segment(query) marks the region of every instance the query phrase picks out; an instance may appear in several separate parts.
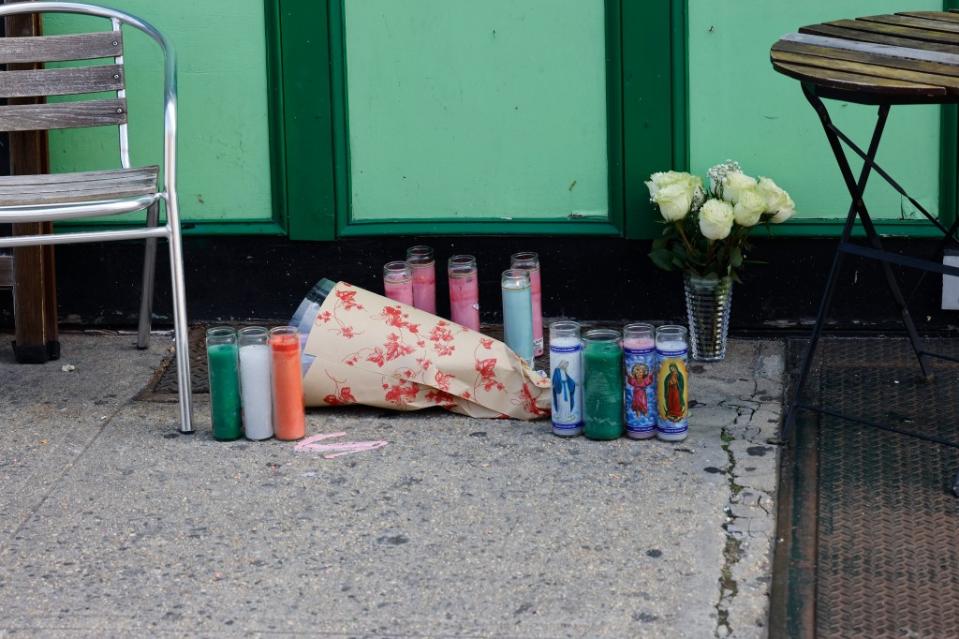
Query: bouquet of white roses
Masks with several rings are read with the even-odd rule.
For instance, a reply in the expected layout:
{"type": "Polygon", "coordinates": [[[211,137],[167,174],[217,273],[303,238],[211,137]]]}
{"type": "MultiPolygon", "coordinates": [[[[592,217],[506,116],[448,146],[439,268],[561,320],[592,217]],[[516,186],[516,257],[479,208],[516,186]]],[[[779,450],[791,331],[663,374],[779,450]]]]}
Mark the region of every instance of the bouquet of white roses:
{"type": "Polygon", "coordinates": [[[692,174],[672,171],[653,174],[646,183],[653,203],[657,205],[666,225],[662,237],[654,241],[650,257],[657,266],[666,270],[680,270],[703,277],[730,277],[739,282],[738,271],[743,265],[745,252],[749,249],[748,236],[752,228],[762,223],[780,224],[793,216],[796,208],[792,198],[771,179],[763,177],[757,179],[744,174],[737,162],[727,161],[708,170],[709,188],[705,189],[701,178],[692,174]]]}

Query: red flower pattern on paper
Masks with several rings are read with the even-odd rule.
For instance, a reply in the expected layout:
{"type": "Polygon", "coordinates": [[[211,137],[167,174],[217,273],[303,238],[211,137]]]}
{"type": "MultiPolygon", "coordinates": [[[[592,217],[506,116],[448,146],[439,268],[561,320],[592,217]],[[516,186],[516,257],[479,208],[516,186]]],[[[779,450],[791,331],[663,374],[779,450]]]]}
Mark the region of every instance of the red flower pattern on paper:
{"type": "Polygon", "coordinates": [[[455,377],[451,374],[446,374],[439,370],[435,370],[434,379],[437,387],[443,391],[450,391],[450,381],[455,377]]]}
{"type": "Polygon", "coordinates": [[[550,411],[540,408],[533,397],[528,384],[524,382],[521,392],[521,399],[523,407],[527,412],[535,417],[540,417],[548,415],[550,411]]]}
{"type": "Polygon", "coordinates": [[[407,383],[402,382],[388,387],[388,390],[385,396],[386,401],[398,405],[406,404],[416,399],[419,389],[418,385],[414,383],[407,383]]]}
{"type": "Polygon", "coordinates": [[[329,322],[333,317],[332,313],[329,311],[325,311],[318,315],[315,322],[323,322],[324,324],[329,322]]]}
{"type": "Polygon", "coordinates": [[[456,405],[454,397],[448,393],[435,389],[433,389],[426,393],[424,397],[427,401],[430,401],[439,406],[442,406],[446,408],[450,408],[456,405]]]}
{"type": "Polygon", "coordinates": [[[493,344],[493,340],[488,338],[481,338],[480,341],[482,347],[487,350],[491,350],[492,344],[493,344]]]}
{"type": "Polygon", "coordinates": [[[338,329],[338,333],[343,337],[349,339],[354,337],[359,333],[356,333],[352,326],[343,326],[342,328],[338,329]]]}
{"type": "Polygon", "coordinates": [[[355,299],[357,291],[336,290],[336,296],[342,303],[344,310],[350,310],[355,309],[362,310],[363,306],[357,303],[355,299]]]}
{"type": "Polygon", "coordinates": [[[402,342],[399,335],[392,333],[387,336],[387,340],[385,344],[386,361],[392,361],[404,355],[410,354],[414,352],[413,348],[403,343],[402,342]]]}
{"type": "Polygon", "coordinates": [[[365,360],[375,364],[379,367],[383,367],[385,364],[385,355],[382,349],[378,347],[375,347],[370,355],[365,360]]]}
{"type": "Polygon", "coordinates": [[[478,382],[481,382],[484,390],[489,391],[496,389],[501,391],[505,390],[505,386],[497,380],[495,373],[496,358],[490,358],[476,361],[475,368],[479,374],[479,378],[478,382]]]}
{"type": "Polygon", "coordinates": [[[337,394],[329,394],[324,397],[323,401],[328,405],[333,406],[337,406],[353,404],[357,402],[351,391],[350,387],[346,386],[340,388],[337,394]]]}

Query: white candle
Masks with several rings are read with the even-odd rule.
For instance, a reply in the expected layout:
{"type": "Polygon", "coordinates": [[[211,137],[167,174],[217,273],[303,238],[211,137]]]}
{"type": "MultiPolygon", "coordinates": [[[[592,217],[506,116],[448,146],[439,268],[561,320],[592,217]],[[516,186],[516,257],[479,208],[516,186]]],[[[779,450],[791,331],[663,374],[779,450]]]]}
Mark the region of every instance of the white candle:
{"type": "Polygon", "coordinates": [[[243,423],[246,437],[251,440],[262,440],[273,436],[272,407],[271,362],[270,348],[265,344],[256,343],[242,346],[239,350],[241,390],[243,409],[243,423]]]}

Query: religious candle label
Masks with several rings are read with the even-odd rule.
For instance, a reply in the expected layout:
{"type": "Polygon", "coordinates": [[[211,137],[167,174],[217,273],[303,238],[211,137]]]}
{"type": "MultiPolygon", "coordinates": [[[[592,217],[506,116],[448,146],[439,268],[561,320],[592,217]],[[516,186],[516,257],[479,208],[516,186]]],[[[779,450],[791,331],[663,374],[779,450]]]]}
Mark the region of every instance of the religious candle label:
{"type": "Polygon", "coordinates": [[[576,431],[582,428],[583,424],[582,356],[583,348],[581,340],[571,337],[551,339],[550,346],[550,361],[552,388],[552,422],[555,431],[576,431]]]}
{"type": "Polygon", "coordinates": [[[655,432],[657,402],[655,384],[657,358],[654,341],[650,339],[642,340],[625,340],[625,410],[627,430],[633,434],[650,434],[655,432]]]}
{"type": "Polygon", "coordinates": [[[657,430],[665,434],[676,435],[685,433],[688,429],[688,391],[687,350],[667,350],[659,350],[659,368],[656,378],[656,396],[658,411],[657,430]]]}

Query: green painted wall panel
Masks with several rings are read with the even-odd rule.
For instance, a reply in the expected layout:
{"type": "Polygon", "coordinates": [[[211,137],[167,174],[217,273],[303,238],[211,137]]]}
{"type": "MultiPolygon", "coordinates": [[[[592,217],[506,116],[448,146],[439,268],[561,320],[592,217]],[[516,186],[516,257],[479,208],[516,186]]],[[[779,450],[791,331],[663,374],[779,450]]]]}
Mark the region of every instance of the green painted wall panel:
{"type": "MultiPolygon", "coordinates": [[[[172,41],[179,61],[179,192],[184,218],[197,221],[270,220],[273,216],[271,193],[266,44],[263,0],[203,0],[195,3],[182,0],[113,0],[110,5],[150,21],[172,41]]],[[[125,33],[132,164],[160,164],[162,156],[162,62],[159,49],[148,37],[129,27],[125,33]]],[[[119,166],[116,130],[102,128],[50,133],[51,170],[56,172],[119,166]]],[[[108,21],[72,16],[50,15],[43,26],[48,34],[102,30],[108,21]]]]}
{"type": "Polygon", "coordinates": [[[353,221],[433,219],[465,220],[561,218],[577,213],[609,218],[604,0],[405,0],[345,0],[344,20],[347,78],[351,208],[353,221]]]}
{"type": "MultiPolygon", "coordinates": [[[[850,200],[816,114],[804,98],[798,82],[774,72],[769,62],[769,48],[779,37],[808,24],[844,18],[909,10],[942,10],[942,1],[916,0],[905,4],[898,0],[689,0],[689,56],[690,164],[698,173],[727,158],[739,159],[746,172],[771,176],[794,194],[800,218],[828,218],[845,217],[850,200]]],[[[940,117],[938,107],[893,107],[878,160],[924,206],[935,213],[940,203],[940,117]]],[[[837,124],[865,147],[875,121],[876,108],[826,101],[837,124]]],[[[867,192],[867,202],[875,218],[921,217],[876,175],[867,192]]],[[[857,172],[861,163],[853,164],[857,172]]]]}

